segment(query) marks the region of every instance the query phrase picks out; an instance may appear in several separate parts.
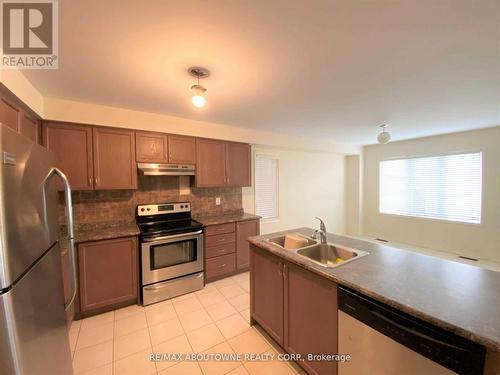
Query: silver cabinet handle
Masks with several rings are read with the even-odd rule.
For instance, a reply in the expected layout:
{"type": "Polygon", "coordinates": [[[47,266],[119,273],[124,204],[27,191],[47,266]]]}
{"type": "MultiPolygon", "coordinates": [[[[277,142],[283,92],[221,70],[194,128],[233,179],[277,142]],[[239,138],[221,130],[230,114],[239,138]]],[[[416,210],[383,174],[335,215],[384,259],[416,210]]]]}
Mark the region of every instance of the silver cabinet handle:
{"type": "Polygon", "coordinates": [[[88,179],[88,183],[91,188],[92,186],[92,177],[89,177],[88,179]]]}
{"type": "Polygon", "coordinates": [[[227,265],[225,264],[221,264],[223,265],[218,266],[218,268],[223,268],[227,265]]]}
{"type": "Polygon", "coordinates": [[[56,168],[52,168],[49,172],[45,180],[45,182],[53,175],[57,175],[62,180],[64,188],[66,206],[65,208],[68,237],[69,251],[69,255],[71,274],[71,296],[67,302],[65,302],[65,310],[67,310],[73,303],[75,299],[77,290],[77,281],[76,258],[74,239],[74,234],[71,189],[69,182],[65,174],[60,170],[56,168]]]}

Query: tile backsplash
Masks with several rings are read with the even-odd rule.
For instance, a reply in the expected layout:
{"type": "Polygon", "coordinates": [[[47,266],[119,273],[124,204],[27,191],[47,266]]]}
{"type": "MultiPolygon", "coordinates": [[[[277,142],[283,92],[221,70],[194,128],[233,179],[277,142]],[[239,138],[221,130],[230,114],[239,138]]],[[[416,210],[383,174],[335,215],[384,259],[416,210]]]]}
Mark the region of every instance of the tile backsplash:
{"type": "MultiPolygon", "coordinates": [[[[135,222],[135,209],[138,204],[144,204],[187,201],[191,203],[193,215],[205,215],[242,210],[242,188],[196,188],[191,186],[189,194],[180,195],[179,181],[180,177],[174,176],[144,176],[138,175],[138,190],[112,190],[90,191],[76,191],[72,193],[74,221],[76,226],[83,224],[97,224],[105,222],[135,222]],[[221,197],[221,205],[215,205],[216,197],[221,197]]],[[[59,205],[59,224],[65,224],[64,201],[64,195],[60,192],[59,205]]],[[[191,177],[189,183],[194,184],[191,177]]]]}

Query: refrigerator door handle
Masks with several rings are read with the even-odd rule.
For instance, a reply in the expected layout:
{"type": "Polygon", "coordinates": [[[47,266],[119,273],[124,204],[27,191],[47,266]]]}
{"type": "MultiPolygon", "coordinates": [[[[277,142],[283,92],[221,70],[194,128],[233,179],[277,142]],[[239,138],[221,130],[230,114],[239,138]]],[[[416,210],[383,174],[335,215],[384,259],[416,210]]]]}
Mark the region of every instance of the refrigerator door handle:
{"type": "Polygon", "coordinates": [[[60,170],[56,168],[52,168],[49,173],[45,181],[48,181],[49,177],[53,175],[57,175],[62,180],[64,188],[66,206],[65,208],[69,250],[69,256],[71,272],[71,296],[68,301],[65,301],[65,310],[67,310],[73,303],[75,299],[77,290],[76,259],[74,240],[73,215],[72,206],[71,188],[68,180],[65,174],[60,170]]]}

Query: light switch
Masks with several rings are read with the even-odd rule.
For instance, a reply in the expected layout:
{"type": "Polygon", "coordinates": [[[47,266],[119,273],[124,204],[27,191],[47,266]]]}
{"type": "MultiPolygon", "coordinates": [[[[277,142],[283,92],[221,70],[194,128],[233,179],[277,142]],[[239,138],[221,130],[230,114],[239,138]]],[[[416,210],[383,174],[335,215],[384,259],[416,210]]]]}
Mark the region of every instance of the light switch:
{"type": "Polygon", "coordinates": [[[216,197],[215,202],[216,205],[220,205],[221,203],[221,198],[220,197],[216,197]]]}

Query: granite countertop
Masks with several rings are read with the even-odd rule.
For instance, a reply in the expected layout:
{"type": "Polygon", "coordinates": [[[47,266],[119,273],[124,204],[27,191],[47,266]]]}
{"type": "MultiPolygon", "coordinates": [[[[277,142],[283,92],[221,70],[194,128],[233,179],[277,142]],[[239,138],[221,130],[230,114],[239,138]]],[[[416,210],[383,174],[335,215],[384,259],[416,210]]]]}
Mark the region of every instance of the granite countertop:
{"type": "Polygon", "coordinates": [[[206,226],[221,224],[234,222],[238,222],[252,220],[260,219],[262,217],[244,212],[242,211],[235,211],[237,212],[223,213],[219,214],[201,215],[196,215],[192,218],[206,226]]]}
{"type": "MultiPolygon", "coordinates": [[[[74,237],[75,243],[80,243],[84,242],[102,240],[118,238],[122,237],[135,236],[139,234],[139,229],[135,223],[136,222],[103,222],[105,223],[76,225],[74,229],[74,237]]],[[[64,239],[67,235],[66,226],[61,226],[61,238],[64,239]]],[[[65,247],[65,241],[61,241],[61,246],[65,247]]]]}
{"type": "Polygon", "coordinates": [[[325,268],[297,254],[293,251],[283,249],[264,240],[279,235],[293,232],[311,236],[313,230],[309,228],[299,228],[292,230],[248,238],[250,243],[331,280],[428,322],[481,344],[494,351],[500,351],[500,273],[456,262],[441,259],[338,235],[328,234],[328,241],[349,247],[366,251],[371,254],[333,269],[325,268]]]}

